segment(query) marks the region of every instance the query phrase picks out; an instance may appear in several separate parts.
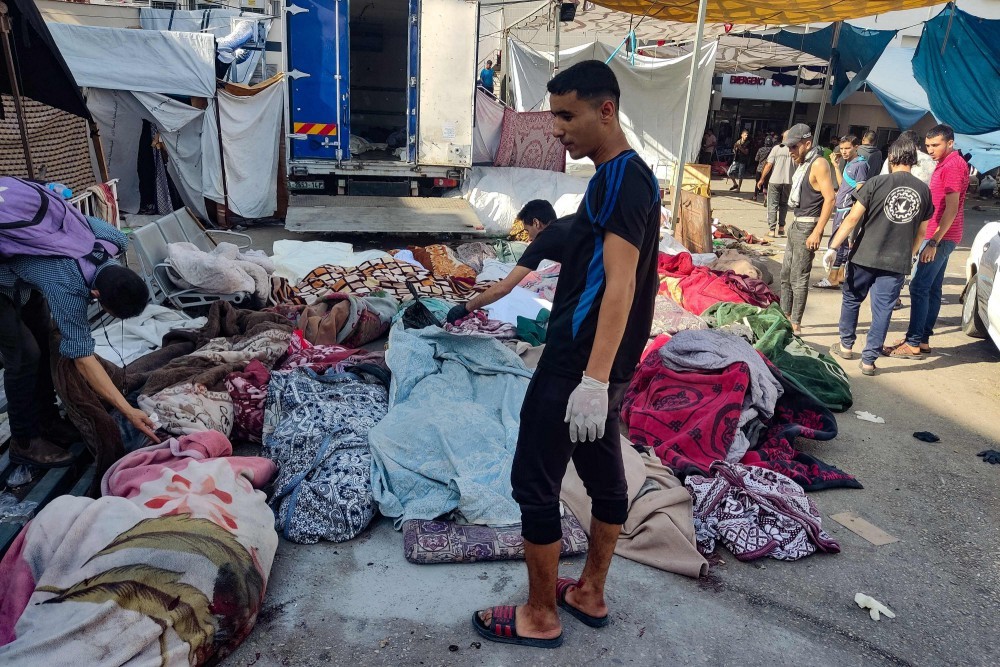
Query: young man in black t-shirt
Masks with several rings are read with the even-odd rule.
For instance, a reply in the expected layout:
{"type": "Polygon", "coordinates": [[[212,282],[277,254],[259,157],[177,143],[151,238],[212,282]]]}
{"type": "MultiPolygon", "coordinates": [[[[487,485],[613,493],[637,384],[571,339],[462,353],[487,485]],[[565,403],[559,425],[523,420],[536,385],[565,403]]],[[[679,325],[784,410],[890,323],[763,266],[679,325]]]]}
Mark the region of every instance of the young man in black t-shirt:
{"type": "Polygon", "coordinates": [[[857,226],[858,234],[851,246],[843,288],[843,300],[839,326],[840,341],[831,348],[831,352],[846,359],[854,359],[853,347],[861,304],[871,295],[872,318],[860,364],[862,374],[871,376],[876,373],[875,362],[881,353],[893,311],[905,278],[911,267],[911,258],[916,254],[934,208],[928,186],[910,173],[910,168],[918,162],[917,147],[909,138],[901,137],[889,148],[890,174],[870,178],[857,194],[857,200],[831,241],[831,248],[837,248],[846,242],[857,226]]]}
{"type": "Polygon", "coordinates": [[[446,317],[448,323],[453,324],[466,317],[472,312],[494,303],[509,294],[530,272],[535,271],[543,260],[561,262],[565,245],[565,236],[573,216],[555,219],[555,213],[550,204],[542,200],[534,200],[526,205],[517,217],[524,222],[524,227],[532,240],[514,268],[506,277],[491,286],[465,303],[457,305],[450,309],[446,317]],[[543,223],[538,217],[532,217],[531,209],[538,208],[532,204],[544,204],[551,211],[552,219],[543,223]]]}
{"type": "Polygon", "coordinates": [[[660,194],[656,178],[627,142],[618,119],[620,89],[611,68],[598,61],[585,61],[565,70],[549,82],[550,104],[555,120],[553,132],[575,159],[588,157],[598,166],[578,211],[565,230],[560,274],[544,351],[524,400],[511,478],[514,498],[520,505],[530,594],[526,605],[495,607],[475,613],[473,623],[478,632],[490,640],[552,648],[563,642],[556,604],[590,627],[602,627],[610,621],[603,591],[611,558],[628,511],[627,490],[620,441],[618,409],[650,333],[657,285],[657,253],[659,240],[660,194]],[[557,578],[561,541],[559,498],[561,482],[571,459],[592,500],[592,520],[587,561],[580,580],[557,578]]]}

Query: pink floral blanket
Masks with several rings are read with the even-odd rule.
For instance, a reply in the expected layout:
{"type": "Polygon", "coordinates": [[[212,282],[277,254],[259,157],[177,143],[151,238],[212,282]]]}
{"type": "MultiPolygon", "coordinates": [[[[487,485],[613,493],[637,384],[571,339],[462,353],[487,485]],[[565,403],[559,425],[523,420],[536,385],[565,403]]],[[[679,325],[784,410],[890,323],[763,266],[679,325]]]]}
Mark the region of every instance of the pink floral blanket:
{"type": "Polygon", "coordinates": [[[24,528],[0,564],[0,665],[199,665],[216,662],[236,648],[253,628],[262,603],[277,544],[273,515],[260,488],[274,478],[275,464],[260,457],[231,457],[232,447],[223,434],[211,430],[138,450],[121,459],[103,478],[101,499],[62,496],[49,504],[24,528]]]}

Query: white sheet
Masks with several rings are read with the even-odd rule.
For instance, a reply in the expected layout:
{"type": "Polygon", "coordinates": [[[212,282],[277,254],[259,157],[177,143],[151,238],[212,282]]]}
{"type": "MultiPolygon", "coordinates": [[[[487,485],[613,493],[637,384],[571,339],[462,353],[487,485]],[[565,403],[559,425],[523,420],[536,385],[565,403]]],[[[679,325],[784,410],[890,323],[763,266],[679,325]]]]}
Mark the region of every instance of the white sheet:
{"type": "MultiPolygon", "coordinates": [[[[250,17],[256,19],[261,26],[265,35],[269,32],[272,20],[261,18],[261,14],[228,8],[201,9],[189,11],[166,9],[140,8],[140,26],[145,30],[155,30],[179,32],[202,32],[211,34],[217,37],[223,37],[232,31],[233,17],[250,17]]],[[[226,80],[239,83],[248,83],[263,54],[263,50],[252,50],[248,59],[242,63],[234,63],[226,80]]]]}
{"type": "Polygon", "coordinates": [[[213,35],[195,32],[187,33],[84,26],[71,24],[48,22],[47,26],[78,85],[82,87],[137,91],[213,98],[215,94],[215,43],[213,35]]]}
{"type": "Polygon", "coordinates": [[[277,175],[279,159],[278,155],[284,99],[284,81],[280,81],[251,96],[233,96],[220,88],[218,98],[230,209],[244,218],[268,217],[274,214],[277,207],[277,175]]]}
{"type": "Polygon", "coordinates": [[[516,263],[505,263],[493,258],[486,258],[484,262],[483,270],[477,276],[476,283],[502,280],[508,276],[512,270],[516,267],[516,263]]]}
{"type": "Polygon", "coordinates": [[[517,286],[508,295],[484,308],[489,314],[490,319],[506,322],[516,326],[518,316],[534,320],[537,316],[542,307],[551,311],[553,303],[524,288],[517,286]]]}
{"type": "Polygon", "coordinates": [[[96,345],[95,354],[116,365],[127,364],[159,348],[164,335],[173,329],[186,328],[199,328],[207,322],[206,317],[192,318],[182,312],[151,304],[140,315],[126,320],[114,320],[106,326],[94,330],[93,335],[96,345]]]}
{"type": "Polygon", "coordinates": [[[366,261],[377,259],[391,259],[389,254],[380,250],[354,252],[352,244],[337,242],[279,240],[274,242],[272,254],[275,270],[273,275],[286,278],[293,284],[297,283],[316,267],[326,264],[347,267],[354,267],[366,261]]]}
{"type": "Polygon", "coordinates": [[[137,158],[142,120],[156,123],[168,154],[167,168],[185,203],[204,218],[206,214],[204,197],[222,202],[221,173],[217,136],[214,132],[214,100],[209,101],[208,111],[200,110],[159,94],[98,89],[88,89],[87,104],[99,127],[111,177],[119,179],[118,189],[120,209],[131,214],[138,211],[140,200],[137,167],[137,158]]]}
{"type": "Polygon", "coordinates": [[[504,111],[505,107],[481,89],[477,88],[476,97],[476,110],[475,125],[473,135],[473,164],[485,163],[493,164],[500,141],[504,111]]]}
{"type": "MultiPolygon", "coordinates": [[[[634,66],[620,53],[609,64],[617,76],[622,92],[620,115],[623,128],[631,144],[651,167],[661,181],[670,178],[680,149],[680,139],[685,109],[685,98],[690,70],[690,54],[672,59],[658,59],[636,56],[634,66]]],[[[534,51],[512,39],[510,45],[513,85],[519,111],[542,110],[549,108],[545,86],[550,77],[553,54],[534,51]]],[[[695,98],[687,138],[688,152],[684,161],[694,162],[697,158],[710,105],[712,81],[718,44],[713,41],[703,47],[695,81],[695,98]]],[[[562,70],[584,60],[595,59],[606,61],[615,48],[599,42],[560,51],[560,66],[562,70]]]]}
{"type": "Polygon", "coordinates": [[[507,236],[518,212],[529,200],[542,199],[549,201],[555,209],[557,216],[568,215],[577,211],[589,180],[561,173],[542,170],[505,167],[472,167],[461,191],[450,196],[460,196],[470,202],[489,235],[507,236]]]}

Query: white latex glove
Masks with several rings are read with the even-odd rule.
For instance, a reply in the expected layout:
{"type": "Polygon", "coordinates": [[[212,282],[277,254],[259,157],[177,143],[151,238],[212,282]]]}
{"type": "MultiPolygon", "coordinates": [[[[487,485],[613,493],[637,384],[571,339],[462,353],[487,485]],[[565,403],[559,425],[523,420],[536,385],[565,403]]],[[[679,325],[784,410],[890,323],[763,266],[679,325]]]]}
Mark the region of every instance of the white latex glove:
{"type": "Polygon", "coordinates": [[[822,262],[825,269],[829,272],[832,268],[837,254],[837,250],[831,248],[824,254],[822,262]]]}
{"type": "Polygon", "coordinates": [[[863,593],[857,593],[855,597],[855,601],[861,609],[870,609],[869,614],[872,619],[876,621],[880,621],[880,614],[884,615],[889,618],[895,618],[895,614],[881,602],[863,593]]]}
{"type": "Polygon", "coordinates": [[[584,374],[581,382],[571,395],[568,402],[565,422],[569,424],[570,439],[573,443],[582,442],[591,442],[604,436],[608,409],[608,395],[609,383],[600,382],[584,374]]]}

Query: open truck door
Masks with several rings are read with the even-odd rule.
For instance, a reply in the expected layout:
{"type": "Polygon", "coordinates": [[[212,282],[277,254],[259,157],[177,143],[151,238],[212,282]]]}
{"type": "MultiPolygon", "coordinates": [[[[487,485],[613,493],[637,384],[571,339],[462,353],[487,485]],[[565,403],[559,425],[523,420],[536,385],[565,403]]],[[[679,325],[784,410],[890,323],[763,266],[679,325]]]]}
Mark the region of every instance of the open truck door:
{"type": "Polygon", "coordinates": [[[290,138],[291,159],[323,159],[341,162],[350,160],[350,89],[349,0],[289,0],[286,8],[288,24],[288,58],[290,138]]]}
{"type": "Polygon", "coordinates": [[[417,82],[419,99],[417,121],[417,160],[420,164],[457,167],[472,167],[473,126],[468,120],[473,117],[477,71],[477,54],[478,6],[476,2],[467,0],[415,0],[412,5],[419,8],[418,26],[420,47],[417,52],[419,59],[417,82]],[[430,44],[447,44],[447,48],[425,48],[430,44]]]}

